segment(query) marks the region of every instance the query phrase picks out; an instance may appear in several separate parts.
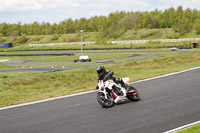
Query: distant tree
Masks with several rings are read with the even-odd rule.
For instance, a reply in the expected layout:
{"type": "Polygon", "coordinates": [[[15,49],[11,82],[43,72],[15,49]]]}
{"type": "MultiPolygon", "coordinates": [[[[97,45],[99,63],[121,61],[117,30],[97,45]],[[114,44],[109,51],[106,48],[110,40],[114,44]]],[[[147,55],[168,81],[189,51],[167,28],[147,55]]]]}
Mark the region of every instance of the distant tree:
{"type": "Polygon", "coordinates": [[[97,30],[97,16],[90,18],[88,21],[87,31],[92,32],[96,32],[97,30]]]}
{"type": "Polygon", "coordinates": [[[159,20],[160,14],[161,16],[161,11],[157,11],[159,10],[157,9],[154,11],[150,12],[151,20],[152,28],[160,28],[159,20]]]}
{"type": "Polygon", "coordinates": [[[14,24],[0,23],[0,32],[1,36],[20,36],[22,33],[28,35],[49,35],[60,34],[77,33],[81,29],[82,29],[88,32],[100,32],[100,37],[116,37],[128,30],[137,30],[143,28],[171,28],[178,34],[182,34],[190,31],[194,29],[198,32],[197,24],[196,20],[200,18],[200,11],[195,9],[192,10],[188,8],[183,10],[182,6],[175,9],[172,7],[163,11],[156,9],[153,11],[147,12],[149,11],[143,12],[139,11],[135,12],[116,11],[111,13],[107,16],[95,16],[88,19],[86,18],[74,19],[76,20],[70,19],[64,20],[57,24],[56,23],[52,24],[47,22],[39,23],[35,21],[31,24],[20,24],[22,23],[14,24]]]}
{"type": "Polygon", "coordinates": [[[172,7],[168,9],[169,17],[169,28],[172,28],[175,22],[175,9],[172,7]]]}
{"type": "Polygon", "coordinates": [[[194,28],[197,34],[200,34],[200,19],[196,19],[194,23],[193,29],[194,28]]]}
{"type": "Polygon", "coordinates": [[[182,33],[180,34],[184,33],[183,21],[182,17],[183,19],[183,11],[182,6],[179,6],[175,13],[175,19],[173,27],[174,31],[177,32],[182,33]]]}
{"type": "Polygon", "coordinates": [[[187,32],[192,28],[192,22],[191,15],[192,17],[191,13],[191,9],[187,8],[183,13],[183,23],[184,31],[187,32]]]}
{"type": "Polygon", "coordinates": [[[3,35],[4,36],[8,36],[8,31],[9,25],[5,23],[2,23],[0,26],[0,31],[3,35]]]}
{"type": "Polygon", "coordinates": [[[160,28],[166,28],[170,27],[170,22],[169,17],[170,19],[169,15],[169,11],[167,10],[166,10],[159,16],[161,17],[160,20],[161,20],[160,23],[160,28]]]}
{"type": "Polygon", "coordinates": [[[142,22],[143,28],[148,28],[149,26],[150,23],[151,25],[151,19],[149,13],[146,11],[143,16],[142,22]]]}
{"type": "Polygon", "coordinates": [[[128,15],[127,15],[121,19],[120,23],[122,27],[123,27],[129,30],[132,29],[133,29],[134,25],[136,25],[135,18],[135,14],[130,14],[128,15]]]}
{"type": "Polygon", "coordinates": [[[39,35],[40,31],[39,23],[35,21],[32,25],[31,27],[32,29],[32,34],[35,35],[39,35]]]}
{"type": "Polygon", "coordinates": [[[70,17],[70,19],[66,19],[68,20],[62,22],[58,27],[61,27],[59,28],[60,30],[62,26],[63,29],[63,32],[64,34],[69,33],[74,33],[73,21],[70,17]]]}
{"type": "Polygon", "coordinates": [[[191,18],[192,22],[194,23],[196,19],[200,17],[200,12],[195,9],[193,11],[192,9],[191,18]]]}
{"type": "Polygon", "coordinates": [[[97,25],[96,23],[97,27],[97,31],[101,32],[106,31],[107,27],[107,25],[108,21],[107,23],[107,17],[103,16],[101,16],[97,18],[97,25]]]}

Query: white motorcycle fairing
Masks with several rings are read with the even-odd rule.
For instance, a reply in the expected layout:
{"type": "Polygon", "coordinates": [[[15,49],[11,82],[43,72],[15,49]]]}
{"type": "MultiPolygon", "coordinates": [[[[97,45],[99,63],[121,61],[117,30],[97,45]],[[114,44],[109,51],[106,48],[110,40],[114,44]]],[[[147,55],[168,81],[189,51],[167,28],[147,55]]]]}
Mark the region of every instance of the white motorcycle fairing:
{"type": "MultiPolygon", "coordinates": [[[[100,90],[105,94],[105,98],[107,99],[107,97],[106,93],[107,93],[105,88],[107,88],[112,91],[112,95],[113,95],[115,99],[114,102],[117,103],[125,100],[127,99],[126,95],[127,97],[127,92],[125,88],[121,87],[122,86],[117,84],[112,80],[108,80],[104,82],[102,81],[103,80],[99,81],[98,85],[100,90]],[[123,95],[118,96],[113,90],[113,86],[120,88],[123,93],[123,95]]],[[[123,78],[122,80],[127,84],[129,80],[128,76],[127,78],[123,78]]]]}
{"type": "Polygon", "coordinates": [[[126,84],[128,84],[129,80],[130,81],[129,77],[124,77],[126,78],[122,78],[123,82],[126,84]]]}
{"type": "Polygon", "coordinates": [[[98,83],[98,87],[95,87],[98,89],[97,96],[97,100],[99,104],[106,108],[112,107],[115,103],[120,103],[124,101],[129,100],[133,102],[141,100],[140,99],[140,95],[136,88],[133,87],[128,84],[129,80],[129,79],[127,76],[126,78],[122,78],[122,80],[125,84],[126,87],[125,88],[120,85],[122,84],[118,84],[116,83],[112,80],[111,79],[104,82],[105,81],[101,80],[98,83]]]}

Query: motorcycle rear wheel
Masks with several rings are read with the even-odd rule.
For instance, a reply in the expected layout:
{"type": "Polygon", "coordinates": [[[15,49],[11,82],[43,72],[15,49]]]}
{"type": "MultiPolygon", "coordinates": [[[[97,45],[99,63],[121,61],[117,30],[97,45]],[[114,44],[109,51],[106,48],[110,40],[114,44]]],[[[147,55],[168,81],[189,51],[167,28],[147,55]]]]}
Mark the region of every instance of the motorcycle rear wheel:
{"type": "Polygon", "coordinates": [[[134,90],[135,90],[135,92],[129,93],[127,94],[127,98],[131,101],[136,102],[134,101],[139,101],[140,99],[140,95],[137,89],[132,86],[130,86],[129,89],[129,91],[134,90]]]}
{"type": "Polygon", "coordinates": [[[105,97],[104,93],[100,92],[98,93],[97,94],[97,100],[100,105],[105,108],[108,108],[114,106],[114,102],[112,98],[108,95],[107,96],[108,99],[105,99],[105,97]]]}

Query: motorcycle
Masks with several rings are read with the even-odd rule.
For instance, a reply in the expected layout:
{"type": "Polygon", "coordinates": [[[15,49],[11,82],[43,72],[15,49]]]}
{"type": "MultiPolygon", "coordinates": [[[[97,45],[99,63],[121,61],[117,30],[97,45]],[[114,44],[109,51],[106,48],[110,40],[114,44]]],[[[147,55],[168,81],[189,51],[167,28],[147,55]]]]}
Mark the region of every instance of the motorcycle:
{"type": "Polygon", "coordinates": [[[122,81],[125,83],[125,87],[122,87],[121,84],[119,84],[115,83],[112,79],[110,79],[104,82],[105,81],[101,80],[98,83],[97,96],[97,100],[99,104],[106,108],[112,107],[113,106],[118,103],[120,103],[128,99],[131,101],[139,101],[140,99],[140,95],[137,89],[132,86],[131,87],[128,83],[129,81],[129,77],[125,77],[127,78],[122,78],[122,81]]]}

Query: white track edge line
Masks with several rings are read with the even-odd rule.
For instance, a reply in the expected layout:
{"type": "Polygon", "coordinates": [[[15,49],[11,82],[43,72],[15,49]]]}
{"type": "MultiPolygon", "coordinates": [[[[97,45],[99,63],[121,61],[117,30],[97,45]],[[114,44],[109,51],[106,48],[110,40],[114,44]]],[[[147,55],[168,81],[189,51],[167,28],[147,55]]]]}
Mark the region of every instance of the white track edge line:
{"type": "MultiPolygon", "coordinates": [[[[0,108],[0,111],[3,110],[14,108],[28,105],[40,103],[54,100],[65,98],[75,96],[86,94],[94,92],[94,90],[90,91],[88,91],[74,94],[62,96],[53,98],[50,98],[42,100],[31,102],[29,102],[21,104],[13,105],[0,108]]],[[[135,82],[131,82],[130,84],[142,82],[146,81],[160,78],[169,76],[185,72],[197,69],[200,69],[200,67],[196,67],[192,68],[185,70],[177,72],[172,73],[159,76],[155,77],[142,80],[141,80],[135,82]]]]}
{"type": "Polygon", "coordinates": [[[191,123],[177,128],[164,132],[165,133],[173,133],[182,129],[188,128],[189,127],[200,123],[200,121],[196,121],[198,122],[191,123]]]}

